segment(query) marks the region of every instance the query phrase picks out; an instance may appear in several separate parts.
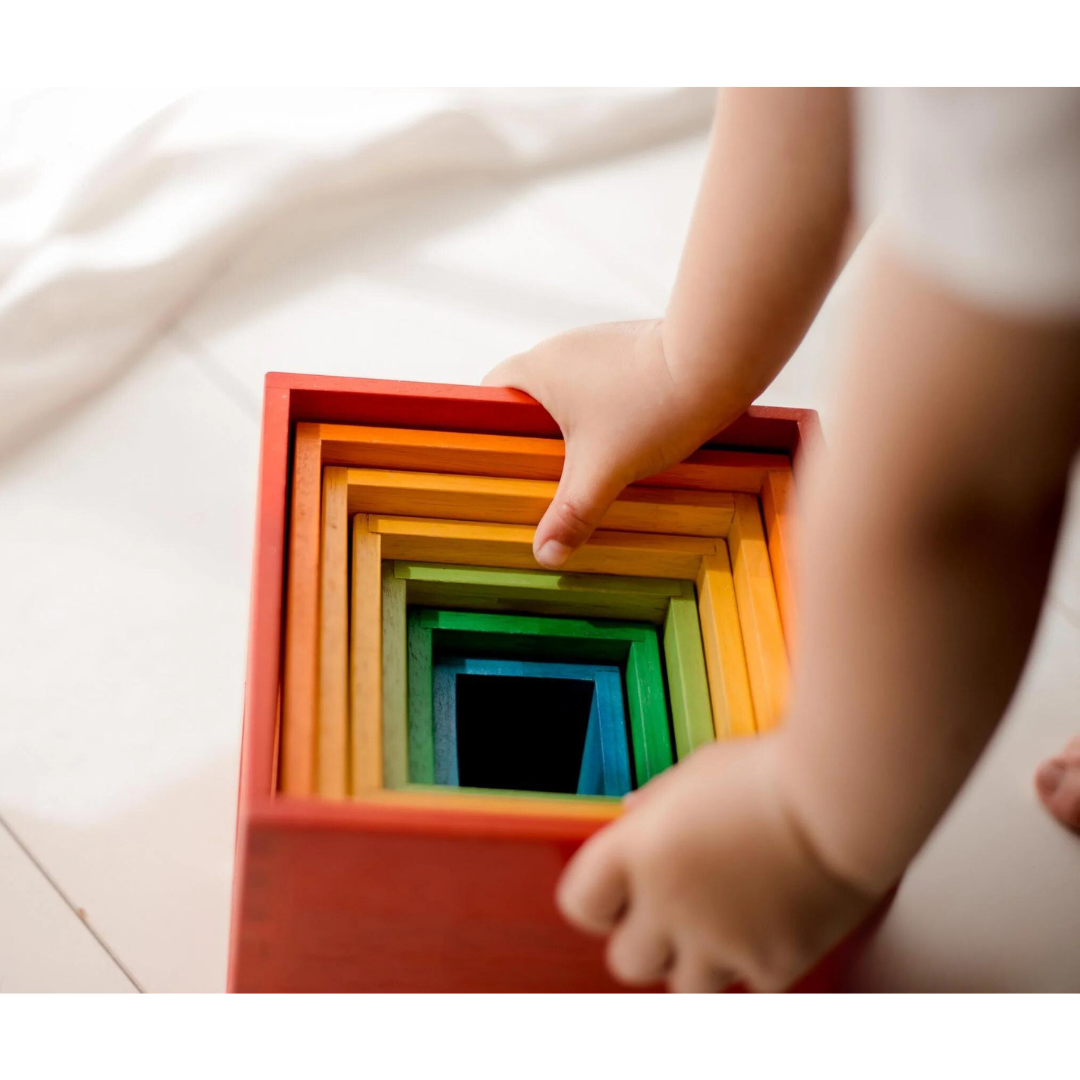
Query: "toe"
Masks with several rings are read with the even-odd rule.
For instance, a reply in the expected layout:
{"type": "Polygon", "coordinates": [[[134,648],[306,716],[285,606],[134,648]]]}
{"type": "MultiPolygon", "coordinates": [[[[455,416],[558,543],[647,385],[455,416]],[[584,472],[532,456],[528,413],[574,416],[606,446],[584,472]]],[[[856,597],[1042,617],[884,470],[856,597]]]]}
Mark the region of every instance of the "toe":
{"type": "Polygon", "coordinates": [[[1073,829],[1080,830],[1080,760],[1069,760],[1063,756],[1043,762],[1035,774],[1036,787],[1042,801],[1051,814],[1063,824],[1073,829]]]}
{"type": "Polygon", "coordinates": [[[1076,765],[1080,765],[1080,734],[1072,738],[1066,745],[1058,756],[1062,760],[1069,764],[1076,765]]]}

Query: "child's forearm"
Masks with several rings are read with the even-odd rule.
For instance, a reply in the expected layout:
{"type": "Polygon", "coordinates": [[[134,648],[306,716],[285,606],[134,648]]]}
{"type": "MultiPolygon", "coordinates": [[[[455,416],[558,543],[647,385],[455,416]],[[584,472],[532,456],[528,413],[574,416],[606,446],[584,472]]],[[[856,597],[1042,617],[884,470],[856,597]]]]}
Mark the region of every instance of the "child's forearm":
{"type": "Polygon", "coordinates": [[[673,377],[700,400],[712,403],[719,421],[725,421],[752,401],[773,379],[805,334],[837,273],[850,209],[850,140],[848,98],[846,90],[735,90],[720,94],[705,174],[676,282],[663,324],[664,352],[673,377]]]}
{"type": "Polygon", "coordinates": [[[788,729],[777,740],[785,795],[809,842],[836,873],[871,891],[887,888],[914,855],[972,767],[1008,702],[1027,653],[1042,600],[1070,463],[1080,434],[1080,329],[1029,326],[990,316],[956,301],[895,263],[881,270],[856,344],[861,365],[810,505],[802,567],[804,601],[788,729]]]}

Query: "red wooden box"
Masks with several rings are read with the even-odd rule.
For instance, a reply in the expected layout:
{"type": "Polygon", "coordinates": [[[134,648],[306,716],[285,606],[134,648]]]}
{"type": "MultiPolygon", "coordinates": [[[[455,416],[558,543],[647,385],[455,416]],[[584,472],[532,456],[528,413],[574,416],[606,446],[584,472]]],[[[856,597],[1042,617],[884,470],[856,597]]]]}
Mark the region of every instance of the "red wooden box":
{"type": "MultiPolygon", "coordinates": [[[[266,377],[244,721],[228,984],[231,991],[604,991],[620,989],[603,968],[603,944],[572,931],[557,914],[553,901],[555,884],[570,855],[599,825],[585,821],[368,806],[277,796],[274,769],[282,668],[288,493],[292,437],[297,421],[327,422],[535,436],[559,436],[558,426],[534,400],[516,391],[272,373],[266,377]]],[[[793,458],[819,431],[812,411],[754,407],[709,446],[788,453],[793,458]]],[[[822,989],[834,985],[850,941],[810,975],[801,988],[822,989]]]]}

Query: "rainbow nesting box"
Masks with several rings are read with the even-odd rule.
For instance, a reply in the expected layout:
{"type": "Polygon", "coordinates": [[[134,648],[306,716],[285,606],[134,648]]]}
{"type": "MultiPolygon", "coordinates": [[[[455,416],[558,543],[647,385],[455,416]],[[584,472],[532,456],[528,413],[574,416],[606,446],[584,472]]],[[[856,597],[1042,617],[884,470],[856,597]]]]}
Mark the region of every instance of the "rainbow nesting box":
{"type": "MultiPolygon", "coordinates": [[[[793,462],[818,429],[814,412],[755,407],[687,461],[625,490],[591,539],[559,573],[539,570],[531,554],[532,532],[557,487],[564,447],[551,416],[525,394],[505,390],[272,374],[266,380],[229,977],[232,990],[613,990],[600,943],[575,933],[557,916],[552,895],[562,869],[577,846],[619,813],[620,797],[710,740],[753,736],[777,724],[786,689],[793,612],[789,568],[794,512],[793,462]]],[[[814,975],[819,985],[831,978],[828,964],[814,975]]]]}

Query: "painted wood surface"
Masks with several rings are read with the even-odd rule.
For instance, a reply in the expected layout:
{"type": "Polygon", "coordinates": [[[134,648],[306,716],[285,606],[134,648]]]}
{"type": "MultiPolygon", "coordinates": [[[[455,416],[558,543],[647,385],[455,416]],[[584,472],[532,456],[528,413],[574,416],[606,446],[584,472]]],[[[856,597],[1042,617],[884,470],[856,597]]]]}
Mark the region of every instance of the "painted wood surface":
{"type": "MultiPolygon", "coordinates": [[[[349,508],[352,513],[405,514],[441,519],[536,525],[554,498],[557,482],[369,469],[348,469],[349,508]]],[[[614,501],[601,520],[601,527],[608,530],[722,538],[727,534],[734,508],[734,497],[728,493],[663,489],[628,488],[614,501]]]]}
{"type": "Polygon", "coordinates": [[[651,635],[630,650],[626,663],[626,686],[636,783],[639,788],[672,765],[674,760],[669,727],[669,716],[663,681],[659,644],[656,635],[651,635]]]}
{"type": "MultiPolygon", "coordinates": [[[[569,798],[555,809],[543,796],[509,797],[443,792],[384,791],[349,802],[279,797],[274,747],[287,698],[306,700],[309,721],[306,766],[291,771],[311,791],[316,687],[320,466],[306,485],[290,470],[304,455],[294,451],[292,432],[308,421],[534,436],[559,436],[555,422],[533,399],[515,391],[270,372],[266,379],[258,494],[228,983],[231,991],[411,991],[621,990],[604,969],[603,945],[568,928],[552,901],[555,885],[570,852],[621,811],[617,800],[569,798]],[[293,600],[294,571],[286,567],[286,555],[295,557],[296,495],[306,489],[309,521],[306,602],[310,615],[304,632],[296,631],[282,610],[299,611],[293,600]],[[306,642],[305,692],[297,679],[283,678],[293,636],[306,642]],[[437,896],[468,896],[468,907],[431,903],[437,896]],[[495,919],[501,933],[488,932],[495,919]]],[[[814,416],[806,411],[753,407],[713,442],[741,450],[776,449],[797,455],[800,435],[814,416]]],[[[850,938],[835,962],[827,968],[839,974],[853,947],[850,938]]],[[[281,733],[281,782],[286,785],[287,732],[281,733]]],[[[819,990],[838,985],[816,973],[807,985],[819,990]]]]}
{"type": "MultiPolygon", "coordinates": [[[[533,527],[526,526],[388,516],[372,514],[368,516],[371,529],[382,536],[384,557],[409,561],[539,570],[532,552],[533,527]]],[[[702,556],[716,553],[718,541],[705,538],[611,532],[599,530],[567,561],[566,573],[616,575],[695,580],[702,556]]]]}
{"type": "MultiPolygon", "coordinates": [[[[289,395],[287,422],[358,425],[549,438],[562,437],[557,423],[535,399],[520,391],[502,388],[278,372],[269,372],[265,381],[266,390],[289,395]]],[[[814,410],[754,405],[708,441],[704,449],[782,453],[798,459],[800,444],[813,434],[809,427],[818,421],[814,410]]]]}
{"type": "MultiPolygon", "coordinates": [[[[449,431],[324,424],[299,426],[315,428],[321,441],[323,464],[539,480],[559,480],[564,462],[564,440],[557,438],[536,438],[449,431]]],[[[683,462],[639,482],[639,486],[758,494],[766,471],[788,467],[790,461],[786,454],[749,453],[736,450],[700,450],[683,462]]]]}
{"type": "Polygon", "coordinates": [[[292,495],[285,618],[285,646],[282,724],[279,753],[280,788],[286,795],[311,795],[315,788],[316,736],[318,703],[319,575],[321,537],[320,527],[322,484],[320,449],[317,433],[309,429],[297,434],[294,445],[292,495]]]}
{"type": "MultiPolygon", "coordinates": [[[[271,740],[279,766],[281,791],[307,795],[315,789],[318,696],[319,574],[321,473],[323,464],[369,466],[554,480],[562,473],[563,440],[455,431],[430,431],[377,426],[304,422],[302,418],[324,408],[339,415],[353,414],[353,403],[365,402],[372,417],[406,416],[397,409],[437,408],[448,388],[433,388],[430,395],[416,398],[412,386],[367,380],[343,380],[274,375],[266,393],[285,404],[282,413],[295,423],[284,649],[284,674],[280,734],[276,721],[271,740]],[[387,394],[373,389],[377,386],[396,388],[387,394]]],[[[769,469],[782,469],[789,458],[784,454],[708,449],[643,482],[644,486],[727,492],[758,491],[769,469]]],[[[633,566],[636,557],[621,544],[613,551],[582,552],[572,568],[584,573],[608,572],[693,578],[697,560],[672,560],[678,565],[633,566]]],[[[465,411],[442,418],[443,425],[476,419],[464,404],[468,388],[452,388],[466,395],[455,399],[465,411]]],[[[799,416],[773,421],[770,410],[751,410],[758,425],[792,425],[799,416]]],[[[531,537],[518,547],[512,566],[532,567],[531,537]]],[[[494,424],[509,402],[480,410],[494,424]]],[[[795,446],[795,438],[784,435],[777,443],[795,446]]],[[[431,558],[451,561],[452,555],[433,554],[431,558]]],[[[762,446],[771,437],[763,426],[762,446]]],[[[408,414],[411,423],[421,414],[408,414]]]]}
{"type": "Polygon", "coordinates": [[[664,626],[663,641],[677,759],[682,760],[698,747],[714,740],[715,734],[700,624],[696,599],[692,596],[672,598],[664,626]]]}
{"type": "Polygon", "coordinates": [[[770,560],[785,638],[790,653],[795,634],[796,620],[796,537],[797,521],[794,480],[791,468],[781,470],[771,470],[766,473],[760,497],[770,560]]]}
{"type": "Polygon", "coordinates": [[[456,678],[460,675],[484,675],[505,677],[575,679],[593,683],[594,689],[577,794],[623,796],[630,790],[630,770],[621,671],[613,666],[489,659],[469,657],[450,657],[434,662],[435,783],[458,785],[456,678]]]}
{"type": "Polygon", "coordinates": [[[320,573],[319,634],[319,694],[318,698],[316,792],[323,797],[344,798],[349,790],[348,746],[349,742],[349,530],[347,506],[347,469],[327,467],[324,471],[321,526],[322,538],[320,573]]]}
{"type": "Polygon", "coordinates": [[[656,628],[648,624],[511,614],[433,609],[419,609],[415,612],[420,626],[439,633],[439,644],[443,651],[467,654],[476,644],[475,635],[484,635],[484,646],[489,650],[497,650],[504,656],[525,659],[562,659],[574,662],[622,662],[634,644],[656,639],[656,628]]]}
{"type": "Polygon", "coordinates": [[[460,787],[458,757],[456,688],[457,670],[436,660],[433,665],[432,677],[433,687],[433,728],[435,783],[439,785],[460,787]]]}
{"type": "MultiPolygon", "coordinates": [[[[519,611],[533,611],[537,614],[635,618],[661,623],[666,619],[668,606],[674,596],[694,603],[694,587],[687,581],[574,574],[536,570],[521,571],[517,570],[444,564],[421,564],[395,561],[394,573],[406,588],[407,602],[411,605],[426,605],[487,610],[491,600],[519,611]]],[[[403,685],[405,680],[405,661],[402,653],[399,678],[403,685]]],[[[731,613],[734,618],[734,596],[732,592],[731,613]]],[[[678,637],[668,638],[677,648],[678,637]]]]}
{"type": "MultiPolygon", "coordinates": [[[[270,807],[245,821],[247,875],[237,901],[237,927],[229,985],[233,992],[625,992],[604,969],[604,941],[575,932],[560,915],[552,897],[571,852],[620,812],[618,800],[565,799],[556,806],[541,798],[518,799],[463,794],[447,788],[442,794],[386,792],[363,802],[339,804],[323,800],[287,800],[289,816],[270,807]],[[303,811],[303,824],[289,819],[303,811]]],[[[795,989],[836,990],[854,958],[852,949],[867,938],[865,930],[849,940],[821,965],[795,989]]]]}
{"type": "Polygon", "coordinates": [[[594,709],[597,714],[595,725],[591,717],[577,790],[579,795],[603,795],[620,797],[628,793],[632,787],[628,749],[629,728],[624,706],[622,673],[616,669],[608,667],[596,668],[594,709]],[[599,744],[600,782],[597,783],[596,770],[597,744],[599,744]]]}
{"type": "MultiPolygon", "coordinates": [[[[414,719],[429,730],[434,718],[423,701],[412,704],[414,637],[419,643],[427,634],[436,635],[439,648],[460,654],[495,652],[502,656],[625,665],[628,718],[637,787],[642,785],[674,763],[657,631],[652,625],[470,612],[418,609],[409,613],[410,755],[412,751],[414,719]],[[478,646],[478,635],[484,635],[482,646],[478,646]]],[[[431,685],[430,677],[423,678],[424,685],[431,685]]],[[[415,780],[410,757],[410,778],[415,780]]],[[[425,736],[418,732],[416,738],[421,742],[425,736]]]]}
{"type": "MultiPolygon", "coordinates": [[[[549,614],[600,616],[649,614],[653,621],[663,621],[671,596],[693,597],[693,586],[686,581],[556,573],[537,570],[524,571],[437,564],[393,563],[393,573],[406,592],[394,594],[393,608],[384,585],[384,629],[391,610],[399,612],[400,625],[404,626],[406,602],[415,607],[433,599],[445,606],[472,608],[498,596],[504,602],[528,610],[534,597],[551,597],[549,614]]],[[[388,703],[386,695],[407,684],[406,646],[393,647],[386,641],[389,631],[384,631],[384,748],[397,745],[397,730],[405,731],[402,741],[408,745],[408,706],[404,702],[388,703]]],[[[398,787],[408,775],[408,752],[391,756],[384,750],[387,787],[398,787]]],[[[426,720],[420,719],[417,733],[424,757],[416,767],[427,776],[427,742],[418,732],[426,730],[426,720]]],[[[427,686],[426,668],[411,669],[413,684],[427,686]]],[[[421,694],[414,707],[426,717],[426,698],[421,694]]]]}
{"type": "Polygon", "coordinates": [[[716,555],[703,558],[697,584],[700,624],[707,671],[715,734],[718,739],[751,736],[757,731],[731,565],[725,543],[716,555]]]}
{"type": "Polygon", "coordinates": [[[393,562],[385,561],[382,567],[382,663],[383,783],[386,788],[399,788],[408,781],[407,667],[406,592],[406,582],[395,575],[393,562]]]}
{"type": "Polygon", "coordinates": [[[671,597],[694,597],[693,587],[687,582],[670,579],[633,578],[545,571],[408,562],[395,561],[395,575],[406,583],[411,604],[435,607],[464,607],[475,610],[509,610],[539,614],[574,614],[580,616],[664,623],[671,597]]]}
{"type": "Polygon", "coordinates": [[[350,734],[352,790],[354,794],[383,787],[383,745],[382,722],[383,711],[381,630],[382,566],[379,536],[368,529],[366,519],[361,515],[353,519],[352,556],[351,718],[350,734]]]}
{"type": "MultiPolygon", "coordinates": [[[[580,795],[606,794],[600,733],[599,708],[597,698],[600,691],[596,688],[594,695],[579,772],[576,793],[580,795]]],[[[629,763],[627,762],[627,790],[629,790],[629,763]]],[[[620,700],[621,705],[621,674],[617,672],[619,676],[620,700]]],[[[624,743],[626,738],[624,717],[624,743]]]]}
{"type": "Polygon", "coordinates": [[[408,778],[411,783],[435,784],[435,772],[433,690],[433,658],[431,629],[421,623],[421,608],[408,611],[407,622],[407,683],[408,693],[407,710],[408,732],[408,778]]]}
{"type": "Polygon", "coordinates": [[[543,792],[453,787],[409,783],[403,789],[366,794],[363,801],[372,800],[372,804],[413,809],[431,809],[441,812],[478,812],[497,816],[503,814],[541,819],[574,819],[604,823],[615,819],[621,811],[621,800],[614,797],[543,792]]]}
{"type": "Polygon", "coordinates": [[[758,500],[752,496],[737,495],[734,521],[729,538],[730,552],[738,613],[744,646],[757,730],[763,732],[773,729],[781,722],[787,693],[788,663],[780,616],[758,500]]]}
{"type": "MultiPolygon", "coordinates": [[[[284,689],[280,705],[282,725],[275,724],[270,744],[273,757],[279,764],[279,782],[282,792],[305,794],[314,790],[317,748],[319,600],[319,479],[322,461],[335,465],[338,448],[361,457],[346,457],[340,464],[373,462],[364,456],[365,440],[387,445],[406,440],[406,458],[379,459],[388,464],[415,466],[424,462],[410,454],[419,453],[425,462],[435,462],[447,448],[440,440],[442,435],[459,436],[467,442],[476,436],[466,432],[428,432],[368,426],[361,427],[299,422],[297,426],[293,462],[286,625],[284,644],[284,689]],[[428,435],[435,441],[432,458],[425,447],[428,435]]],[[[569,569],[578,573],[611,573],[693,579],[700,561],[684,546],[661,555],[649,546],[640,547],[609,534],[598,538],[572,560],[569,569]]],[[[706,490],[755,490],[771,470],[783,473],[787,455],[709,449],[683,463],[693,469],[680,475],[681,465],[652,482],[706,490]],[[745,474],[745,483],[732,478],[745,474]]],[[[731,429],[732,436],[768,447],[770,439],[790,450],[798,445],[798,434],[784,434],[813,419],[805,411],[756,409],[731,429]]],[[[338,401],[343,406],[361,400],[321,382],[319,390],[305,388],[298,396],[280,387],[272,393],[286,401],[289,416],[304,416],[320,402],[338,401]]],[[[454,547],[461,531],[454,536],[412,537],[400,553],[411,558],[458,560],[454,547]]],[[[536,567],[531,554],[531,530],[513,545],[491,553],[484,562],[525,568],[536,567]]],[[[394,415],[393,398],[376,394],[362,399],[370,403],[381,402],[370,415],[394,415]],[[380,413],[384,403],[390,411],[380,413]]],[[[465,448],[474,464],[500,451],[497,446],[465,448]]],[[[547,460],[561,460],[561,440],[541,439],[526,442],[559,443],[559,450],[547,460]]],[[[498,440],[517,437],[485,434],[481,438],[498,440]]],[[[376,385],[362,379],[355,385],[376,385]]],[[[453,417],[454,423],[468,414],[453,417]]],[[[437,397],[423,399],[433,404],[437,397]]]]}

